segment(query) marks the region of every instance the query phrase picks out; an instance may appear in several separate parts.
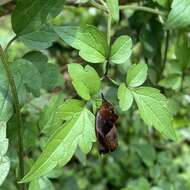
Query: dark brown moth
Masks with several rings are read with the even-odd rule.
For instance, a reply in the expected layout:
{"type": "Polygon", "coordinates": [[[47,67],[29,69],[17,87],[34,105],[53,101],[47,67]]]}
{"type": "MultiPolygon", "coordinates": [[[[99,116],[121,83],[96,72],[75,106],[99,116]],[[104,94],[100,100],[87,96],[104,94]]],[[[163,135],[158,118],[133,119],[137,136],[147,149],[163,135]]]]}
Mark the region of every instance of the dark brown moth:
{"type": "Polygon", "coordinates": [[[115,113],[113,105],[106,100],[102,94],[102,104],[96,116],[96,134],[99,145],[99,151],[101,154],[105,154],[116,149],[118,145],[117,133],[116,122],[118,118],[118,115],[115,113]]]}

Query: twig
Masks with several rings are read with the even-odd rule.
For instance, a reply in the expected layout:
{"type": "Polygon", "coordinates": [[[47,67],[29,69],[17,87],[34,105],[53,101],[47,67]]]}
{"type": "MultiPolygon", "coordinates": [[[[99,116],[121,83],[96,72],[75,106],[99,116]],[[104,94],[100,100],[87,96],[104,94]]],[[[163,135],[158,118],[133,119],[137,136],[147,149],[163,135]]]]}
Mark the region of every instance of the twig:
{"type": "Polygon", "coordinates": [[[120,10],[127,9],[138,10],[147,12],[163,16],[167,16],[166,15],[164,12],[157,10],[156,10],[152,8],[143,6],[135,5],[122,5],[124,6],[120,6],[120,10]]]}

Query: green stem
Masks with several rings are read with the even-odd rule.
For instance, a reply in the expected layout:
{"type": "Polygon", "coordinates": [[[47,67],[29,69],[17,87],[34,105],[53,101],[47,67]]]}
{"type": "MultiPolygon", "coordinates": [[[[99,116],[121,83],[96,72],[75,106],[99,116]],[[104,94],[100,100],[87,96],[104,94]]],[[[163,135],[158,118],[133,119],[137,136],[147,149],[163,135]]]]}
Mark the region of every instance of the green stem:
{"type": "Polygon", "coordinates": [[[17,36],[16,36],[12,38],[8,43],[4,51],[5,53],[6,55],[8,50],[8,49],[13,42],[17,39],[17,36]]]}
{"type": "MultiPolygon", "coordinates": [[[[15,83],[14,79],[10,66],[8,62],[8,59],[6,54],[1,45],[0,46],[0,57],[2,61],[10,86],[11,91],[13,98],[16,115],[16,119],[18,140],[18,148],[19,166],[19,180],[21,180],[24,176],[24,162],[23,145],[22,126],[22,121],[20,109],[20,105],[17,92],[15,83]]],[[[19,189],[22,190],[26,190],[26,188],[24,184],[19,184],[19,189]]]]}
{"type": "Polygon", "coordinates": [[[118,83],[114,80],[109,77],[110,76],[105,75],[105,76],[101,78],[101,81],[106,80],[112,84],[114,85],[112,86],[119,87],[119,83],[118,83]]]}
{"type": "Polygon", "coordinates": [[[107,4],[103,1],[105,0],[99,0],[100,2],[106,9],[107,11],[107,4]]]}
{"type": "Polygon", "coordinates": [[[170,32],[168,31],[166,31],[165,48],[164,46],[165,50],[164,48],[164,54],[162,63],[161,67],[162,73],[164,71],[167,59],[167,55],[169,46],[170,32]]]}
{"type": "Polygon", "coordinates": [[[148,7],[136,5],[122,5],[124,6],[120,6],[120,10],[127,9],[138,10],[147,12],[163,16],[167,16],[166,15],[164,12],[150,8],[148,7]]]}
{"type": "Polygon", "coordinates": [[[107,28],[107,38],[108,46],[110,46],[111,36],[111,28],[112,18],[110,13],[108,13],[108,17],[107,28]]]}
{"type": "Polygon", "coordinates": [[[91,5],[92,5],[96,8],[104,11],[107,11],[106,7],[105,7],[102,5],[98,3],[93,0],[90,1],[91,5]]]}
{"type": "Polygon", "coordinates": [[[111,28],[112,18],[110,13],[108,13],[108,17],[107,28],[107,36],[108,50],[107,61],[105,71],[104,76],[107,76],[109,68],[109,64],[110,54],[111,46],[110,48],[111,38],[111,28]]]}

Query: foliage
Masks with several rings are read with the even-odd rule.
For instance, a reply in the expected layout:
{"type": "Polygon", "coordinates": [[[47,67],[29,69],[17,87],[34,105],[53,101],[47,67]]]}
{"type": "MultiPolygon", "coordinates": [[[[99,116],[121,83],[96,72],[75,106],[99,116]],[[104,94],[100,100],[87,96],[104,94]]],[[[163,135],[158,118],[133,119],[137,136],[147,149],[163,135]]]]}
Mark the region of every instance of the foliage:
{"type": "Polygon", "coordinates": [[[53,0],[22,0],[17,2],[13,12],[2,20],[11,17],[12,27],[9,31],[14,31],[15,35],[6,45],[0,36],[0,183],[0,189],[18,190],[52,190],[56,189],[83,190],[89,189],[104,190],[120,189],[125,190],[190,190],[190,176],[189,172],[190,154],[189,142],[190,138],[189,124],[190,80],[189,76],[190,58],[189,46],[190,4],[189,0],[151,0],[141,1],[137,4],[133,1],[126,2],[121,0],[79,0],[75,1],[53,0]],[[119,146],[117,150],[104,156],[100,156],[94,142],[96,142],[95,123],[96,114],[101,104],[101,96],[113,104],[119,116],[118,126],[119,140],[119,146]]]}

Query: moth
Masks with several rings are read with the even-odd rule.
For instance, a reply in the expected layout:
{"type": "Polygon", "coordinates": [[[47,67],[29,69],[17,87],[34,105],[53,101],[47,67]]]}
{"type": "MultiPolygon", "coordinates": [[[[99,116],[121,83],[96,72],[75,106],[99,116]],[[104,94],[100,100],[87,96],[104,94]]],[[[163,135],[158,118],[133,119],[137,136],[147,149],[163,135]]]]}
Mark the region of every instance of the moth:
{"type": "Polygon", "coordinates": [[[96,118],[96,134],[99,145],[99,150],[100,154],[105,154],[113,151],[117,148],[118,144],[117,130],[116,126],[116,122],[118,118],[118,116],[115,112],[113,105],[105,99],[103,95],[102,96],[102,104],[100,108],[97,113],[96,118]]]}

